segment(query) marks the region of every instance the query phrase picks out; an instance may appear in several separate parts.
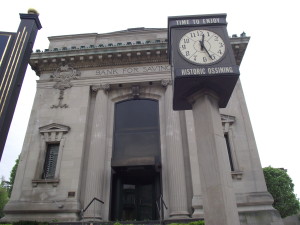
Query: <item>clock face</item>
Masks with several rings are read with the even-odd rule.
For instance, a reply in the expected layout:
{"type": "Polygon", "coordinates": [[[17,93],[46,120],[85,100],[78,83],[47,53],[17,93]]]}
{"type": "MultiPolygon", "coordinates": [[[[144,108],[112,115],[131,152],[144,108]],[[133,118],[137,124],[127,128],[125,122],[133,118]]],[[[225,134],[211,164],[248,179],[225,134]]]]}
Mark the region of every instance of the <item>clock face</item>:
{"type": "Polygon", "coordinates": [[[183,58],[192,63],[200,65],[207,65],[215,63],[221,60],[225,54],[225,44],[222,38],[217,34],[213,32],[208,30],[198,29],[199,30],[194,30],[187,33],[183,35],[179,42],[179,51],[183,57],[183,58]]]}

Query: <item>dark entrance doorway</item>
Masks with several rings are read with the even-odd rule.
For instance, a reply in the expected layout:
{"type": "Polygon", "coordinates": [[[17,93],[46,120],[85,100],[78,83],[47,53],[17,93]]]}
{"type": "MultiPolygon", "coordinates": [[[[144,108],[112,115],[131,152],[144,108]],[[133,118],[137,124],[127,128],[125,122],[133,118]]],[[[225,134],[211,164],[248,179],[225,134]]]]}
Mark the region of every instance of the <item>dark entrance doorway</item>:
{"type": "Polygon", "coordinates": [[[126,221],[135,220],[139,221],[146,220],[154,220],[158,219],[158,215],[156,207],[156,200],[160,195],[160,167],[161,163],[160,150],[159,107],[158,101],[151,99],[133,99],[115,103],[114,135],[113,140],[113,151],[111,164],[113,173],[112,180],[111,205],[111,220],[126,221]]]}
{"type": "Polygon", "coordinates": [[[135,221],[150,220],[158,220],[158,215],[156,205],[156,201],[159,197],[161,192],[160,189],[160,173],[154,171],[154,167],[150,166],[138,166],[134,167],[129,167],[117,168],[116,172],[113,176],[112,192],[112,196],[111,219],[121,221],[130,221],[137,220],[135,221]]]}

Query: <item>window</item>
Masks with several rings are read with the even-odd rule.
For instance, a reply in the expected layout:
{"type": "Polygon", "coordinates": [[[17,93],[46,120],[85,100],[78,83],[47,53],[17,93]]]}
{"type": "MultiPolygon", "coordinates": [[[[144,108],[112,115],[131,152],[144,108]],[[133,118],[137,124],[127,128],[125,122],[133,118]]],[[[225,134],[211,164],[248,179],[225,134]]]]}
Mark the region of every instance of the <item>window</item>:
{"type": "Polygon", "coordinates": [[[158,103],[156,100],[144,99],[138,99],[134,100],[130,100],[117,103],[115,109],[115,119],[114,142],[114,147],[113,160],[123,160],[131,158],[140,157],[159,157],[160,153],[160,141],[159,122],[158,103]]]}
{"type": "Polygon", "coordinates": [[[234,171],[234,166],[232,156],[232,151],[230,145],[228,134],[229,133],[225,133],[224,135],[226,143],[228,155],[229,157],[229,159],[231,171],[234,171]]]}
{"type": "Polygon", "coordinates": [[[57,163],[59,148],[59,143],[55,143],[57,144],[48,144],[47,147],[46,155],[43,172],[42,177],[44,179],[51,179],[55,178],[55,172],[57,163]]]}
{"type": "Polygon", "coordinates": [[[234,142],[234,135],[233,126],[232,126],[235,122],[235,117],[233,116],[222,114],[221,115],[222,124],[223,128],[224,136],[226,143],[227,148],[228,156],[231,172],[232,178],[236,180],[238,180],[242,179],[243,172],[239,170],[239,164],[237,158],[234,142]]]}
{"type": "Polygon", "coordinates": [[[63,148],[66,138],[67,133],[70,131],[70,127],[60,124],[53,123],[39,128],[40,136],[40,150],[38,156],[38,161],[34,177],[32,181],[33,186],[36,187],[39,183],[43,183],[52,184],[53,186],[57,186],[59,182],[59,178],[60,168],[62,157],[63,148]]]}

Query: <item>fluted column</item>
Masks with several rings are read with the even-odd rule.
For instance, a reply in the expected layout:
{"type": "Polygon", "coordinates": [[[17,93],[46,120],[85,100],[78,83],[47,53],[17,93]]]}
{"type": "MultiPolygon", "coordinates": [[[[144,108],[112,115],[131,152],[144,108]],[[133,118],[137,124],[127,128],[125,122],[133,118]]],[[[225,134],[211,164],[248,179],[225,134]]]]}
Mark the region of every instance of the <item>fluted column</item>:
{"type": "Polygon", "coordinates": [[[163,81],[162,85],[166,87],[165,98],[166,130],[166,155],[167,159],[166,164],[167,173],[169,190],[169,215],[171,219],[188,218],[189,216],[187,202],[186,184],[185,173],[183,149],[181,131],[179,116],[179,111],[173,111],[172,102],[172,87],[170,81],[163,81]]]}
{"type": "Polygon", "coordinates": [[[218,96],[213,92],[209,90],[203,90],[191,96],[189,100],[193,105],[193,112],[195,124],[195,129],[199,163],[200,168],[201,188],[203,197],[204,217],[206,225],[238,225],[240,224],[232,182],[231,173],[226,145],[223,132],[221,118],[219,111],[218,100],[218,96]]]}
{"type": "MultiPolygon", "coordinates": [[[[94,197],[95,197],[101,200],[103,199],[102,192],[103,194],[105,155],[105,151],[107,119],[107,100],[108,102],[107,92],[109,88],[109,84],[101,84],[103,85],[92,86],[92,90],[97,92],[94,110],[91,136],[91,140],[88,158],[87,174],[85,192],[84,206],[85,208],[94,197]]],[[[101,213],[102,206],[100,202],[95,201],[88,209],[84,214],[84,219],[87,221],[102,221],[102,211],[101,213]]]]}

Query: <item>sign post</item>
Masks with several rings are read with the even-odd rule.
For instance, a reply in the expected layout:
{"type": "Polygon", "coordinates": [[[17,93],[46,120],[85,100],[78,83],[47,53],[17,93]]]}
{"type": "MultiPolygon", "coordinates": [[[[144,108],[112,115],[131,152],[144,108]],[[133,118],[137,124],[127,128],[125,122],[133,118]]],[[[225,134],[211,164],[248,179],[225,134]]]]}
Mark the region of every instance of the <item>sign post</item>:
{"type": "Polygon", "coordinates": [[[1,159],[6,140],[12,119],[23,81],[24,77],[37,33],[42,27],[38,17],[38,13],[34,10],[29,10],[27,14],[20,14],[21,21],[18,29],[16,33],[4,32],[0,32],[0,159],[1,159]]]}

